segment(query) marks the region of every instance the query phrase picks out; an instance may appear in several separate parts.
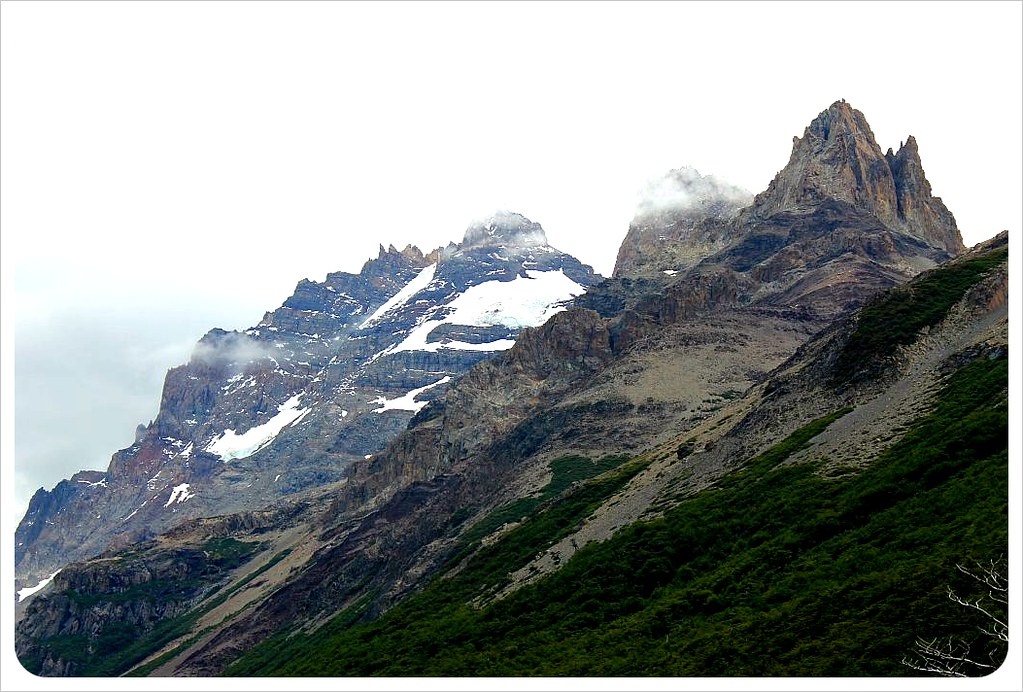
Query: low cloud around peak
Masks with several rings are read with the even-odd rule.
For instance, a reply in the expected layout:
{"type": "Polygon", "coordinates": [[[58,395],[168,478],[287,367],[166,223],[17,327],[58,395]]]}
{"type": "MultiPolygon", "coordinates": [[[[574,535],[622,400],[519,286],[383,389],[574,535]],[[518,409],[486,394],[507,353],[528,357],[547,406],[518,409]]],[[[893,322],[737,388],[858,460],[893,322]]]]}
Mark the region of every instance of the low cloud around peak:
{"type": "Polygon", "coordinates": [[[748,191],[711,175],[703,176],[693,167],[683,167],[671,171],[660,177],[649,181],[638,194],[635,217],[640,217],[671,212],[690,212],[704,216],[718,216],[730,213],[750,203],[754,196],[748,191]]]}

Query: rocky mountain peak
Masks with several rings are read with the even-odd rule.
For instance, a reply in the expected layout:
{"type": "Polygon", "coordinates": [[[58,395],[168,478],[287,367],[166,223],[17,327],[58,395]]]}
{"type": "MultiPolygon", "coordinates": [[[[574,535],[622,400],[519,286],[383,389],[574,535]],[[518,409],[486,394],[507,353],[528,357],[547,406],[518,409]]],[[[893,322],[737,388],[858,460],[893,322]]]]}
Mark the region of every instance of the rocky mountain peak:
{"type": "Polygon", "coordinates": [[[837,199],[859,205],[868,205],[882,221],[897,215],[894,181],[891,170],[863,114],[840,100],[818,115],[805,129],[802,137],[793,137],[793,147],[788,164],[779,172],[766,191],[756,197],[754,205],[759,216],[769,216],[781,212],[803,210],[829,198],[837,199]]]}
{"type": "Polygon", "coordinates": [[[404,257],[414,264],[419,264],[424,262],[425,257],[423,253],[417,246],[409,244],[400,251],[391,243],[385,251],[383,244],[379,244],[378,259],[382,259],[387,255],[400,255],[404,257]]]}
{"type": "Polygon", "coordinates": [[[836,200],[852,204],[870,213],[887,226],[907,233],[952,255],[960,253],[964,247],[954,218],[939,198],[933,197],[921,164],[916,140],[911,136],[897,153],[883,153],[862,113],[841,99],[822,112],[806,127],[802,137],[794,137],[789,162],[777,175],[766,190],[757,196],[745,215],[752,218],[767,218],[780,213],[804,213],[817,207],[826,200],[836,200]]]}
{"type": "Polygon", "coordinates": [[[903,221],[924,229],[927,234],[927,238],[952,254],[958,254],[965,249],[954,218],[938,197],[933,197],[930,184],[925,176],[916,139],[911,134],[895,154],[890,147],[884,158],[892,172],[895,185],[898,217],[903,221]]]}
{"type": "Polygon", "coordinates": [[[873,142],[874,137],[869,125],[862,113],[854,108],[843,99],[832,103],[828,109],[819,114],[811,123],[807,130],[820,134],[825,140],[834,139],[833,135],[843,136],[847,133],[859,134],[866,136],[873,142]]]}
{"type": "Polygon", "coordinates": [[[239,332],[212,328],[197,342],[188,362],[167,372],[157,417],[148,425],[136,427],[134,444],[113,454],[106,472],[89,472],[61,482],[53,492],[41,491],[17,532],[18,586],[35,584],[71,560],[93,556],[111,546],[129,544],[193,518],[263,507],[339,481],[348,465],[382,449],[427,402],[444,393],[449,383],[479,362],[513,346],[521,329],[540,326],[602,278],[575,258],[548,246],[542,227],[517,214],[500,213],[470,226],[465,247],[453,244],[424,254],[417,246],[385,246],[356,273],[329,272],[324,281],[300,280],[291,296],[253,327],[239,332]]]}
{"type": "Polygon", "coordinates": [[[635,215],[619,251],[613,277],[630,277],[672,275],[724,247],[729,240],[718,225],[735,216],[738,211],[752,201],[752,193],[710,175],[705,176],[693,167],[681,167],[649,182],[640,192],[635,215]]]}
{"type": "Polygon", "coordinates": [[[530,220],[521,214],[504,211],[499,211],[485,219],[475,221],[466,229],[461,248],[465,250],[477,247],[500,246],[525,247],[547,245],[546,235],[541,225],[530,220]]]}

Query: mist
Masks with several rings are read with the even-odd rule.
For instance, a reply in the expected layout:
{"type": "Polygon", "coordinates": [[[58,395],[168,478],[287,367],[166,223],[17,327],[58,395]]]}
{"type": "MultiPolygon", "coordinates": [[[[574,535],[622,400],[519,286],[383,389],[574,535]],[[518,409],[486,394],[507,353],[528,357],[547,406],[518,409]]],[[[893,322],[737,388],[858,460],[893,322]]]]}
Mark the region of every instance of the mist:
{"type": "Polygon", "coordinates": [[[242,365],[261,360],[271,356],[276,352],[268,343],[256,340],[241,332],[226,332],[222,331],[209,334],[195,344],[190,356],[190,361],[216,367],[236,365],[242,365]]]}
{"type": "Polygon", "coordinates": [[[640,217],[659,214],[671,211],[684,212],[694,212],[703,215],[714,215],[746,206],[752,202],[754,195],[747,190],[711,175],[704,176],[693,167],[683,167],[671,171],[660,177],[648,181],[639,192],[636,207],[636,216],[640,217]]]}
{"type": "Polygon", "coordinates": [[[169,369],[188,361],[200,336],[208,330],[216,316],[200,305],[180,305],[176,315],[122,307],[107,307],[100,321],[93,314],[72,308],[49,313],[43,318],[27,316],[19,322],[14,347],[14,393],[17,403],[14,419],[14,499],[7,518],[21,521],[33,492],[42,487],[50,490],[56,483],[81,469],[106,470],[113,453],[132,444],[136,427],[157,417],[164,378],[169,369]]]}

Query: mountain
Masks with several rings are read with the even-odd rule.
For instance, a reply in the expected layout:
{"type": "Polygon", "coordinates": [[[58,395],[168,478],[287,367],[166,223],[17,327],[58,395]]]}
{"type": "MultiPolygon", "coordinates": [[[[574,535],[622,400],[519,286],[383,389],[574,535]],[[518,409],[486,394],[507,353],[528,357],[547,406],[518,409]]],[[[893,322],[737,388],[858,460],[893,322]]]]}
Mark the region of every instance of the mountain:
{"type": "Polygon", "coordinates": [[[1006,550],[1007,236],[964,253],[953,220],[905,156],[900,168],[881,154],[861,114],[839,101],[814,120],[769,189],[737,209],[729,188],[687,169],[669,174],[667,187],[702,191],[677,213],[641,208],[623,244],[615,274],[539,325],[521,330],[512,347],[477,363],[430,400],[382,450],[347,465],[343,479],[264,509],[191,521],[151,540],[67,567],[27,603],[16,634],[20,661],[40,674],[269,675],[893,675],[918,636],[970,633],[975,623],[947,614],[946,583],[958,560],[985,559],[1006,550]],[[886,214],[882,164],[891,176],[896,212],[886,214]]]}
{"type": "Polygon", "coordinates": [[[240,332],[213,329],[199,340],[188,363],[167,372],[157,419],[138,428],[135,444],[114,454],[106,472],[84,471],[34,495],[16,534],[16,572],[19,588],[33,585],[69,562],[152,537],[188,519],[260,508],[303,491],[342,481],[346,466],[379,452],[429,400],[443,393],[453,379],[493,353],[510,348],[523,327],[539,325],[600,279],[589,267],[550,246],[542,227],[515,213],[501,212],[468,226],[462,242],[424,254],[416,247],[381,249],[357,274],[331,273],[323,283],[303,280],[280,308],[266,314],[256,326],[240,332]]]}
{"type": "MultiPolygon", "coordinates": [[[[956,566],[995,565],[1008,548],[1006,240],[1005,236],[892,291],[816,335],[744,398],[721,407],[709,424],[681,431],[676,438],[628,459],[553,458],[548,489],[530,506],[518,500],[493,509],[465,530],[426,585],[380,615],[372,610],[372,596],[348,600],[338,615],[317,628],[307,616],[283,625],[266,643],[248,641],[227,673],[247,675],[443,675],[882,676],[919,674],[903,663],[923,636],[967,642],[967,653],[998,666],[1007,646],[976,633],[989,622],[949,602],[946,589],[986,597],[956,566]],[[907,304],[930,315],[901,333],[907,304]]],[[[182,661],[181,671],[197,672],[260,618],[257,610],[182,661]]],[[[435,479],[420,506],[437,508],[445,483],[435,479]]]]}
{"type": "Polygon", "coordinates": [[[649,184],[642,192],[636,213],[617,256],[613,277],[657,277],[659,273],[672,276],[729,245],[728,222],[752,201],[753,196],[747,191],[710,176],[703,176],[695,169],[687,167],[672,171],[649,184]]]}
{"type": "Polygon", "coordinates": [[[691,170],[671,175],[687,204],[677,213],[639,214],[624,242],[612,277],[622,283],[646,286],[665,285],[666,301],[656,290],[646,303],[617,298],[611,309],[629,308],[661,325],[725,304],[776,306],[806,310],[826,320],[861,305],[866,296],[899,283],[960,253],[964,248],[954,218],[939,198],[933,197],[922,167],[915,138],[910,137],[897,154],[882,153],[863,115],[842,100],[821,113],[794,142],[789,162],[749,205],[737,208],[744,198],[741,191],[691,170]],[[638,264],[635,258],[647,256],[651,237],[666,251],[638,264]]]}
{"type": "Polygon", "coordinates": [[[874,217],[889,229],[896,230],[951,255],[961,252],[964,248],[953,217],[941,201],[931,195],[931,188],[925,177],[916,140],[910,135],[895,154],[891,148],[883,155],[864,116],[844,101],[834,103],[811,122],[801,138],[795,137],[789,163],[757,198],[746,216],[769,217],[784,213],[811,213],[823,200],[830,199],[852,205],[874,217]]]}
{"type": "MultiPolygon", "coordinates": [[[[320,627],[308,609],[290,622],[279,608],[300,593],[291,588],[179,659],[178,673],[215,672],[248,675],[747,675],[917,675],[902,663],[922,635],[960,638],[996,666],[1005,655],[1004,644],[985,651],[977,627],[989,624],[949,605],[946,588],[971,589],[969,578],[957,578],[956,565],[992,564],[1008,549],[1006,241],[1004,236],[889,293],[812,337],[760,385],[716,411],[711,419],[633,457],[560,456],[551,460],[548,484],[469,519],[463,531],[446,530],[451,545],[426,584],[380,614],[373,606],[375,596],[335,590],[345,606],[320,627]],[[930,314],[898,336],[907,303],[930,314]],[[279,618],[273,627],[247,640],[246,633],[272,615],[279,618]]],[[[414,501],[421,521],[442,507],[440,495],[457,484],[438,477],[383,508],[373,527],[378,542],[414,501]]],[[[348,551],[328,554],[335,569],[354,570],[365,528],[348,535],[348,551]]],[[[321,576],[323,590],[355,583],[321,576]]],[[[313,578],[312,569],[291,584],[313,578]]]]}

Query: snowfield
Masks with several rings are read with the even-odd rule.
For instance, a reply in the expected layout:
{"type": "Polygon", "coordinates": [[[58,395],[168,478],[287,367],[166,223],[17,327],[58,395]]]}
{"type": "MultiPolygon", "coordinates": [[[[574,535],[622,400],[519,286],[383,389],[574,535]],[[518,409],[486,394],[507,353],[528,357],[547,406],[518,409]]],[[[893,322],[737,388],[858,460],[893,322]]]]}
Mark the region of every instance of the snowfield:
{"type": "Polygon", "coordinates": [[[421,410],[427,403],[426,401],[416,401],[415,397],[432,388],[448,382],[453,378],[446,376],[435,382],[423,387],[411,390],[403,396],[393,400],[389,400],[384,397],[379,397],[370,403],[382,404],[379,408],[373,409],[372,413],[381,413],[388,410],[407,410],[417,412],[421,410]]]}
{"type": "Polygon", "coordinates": [[[302,394],[297,394],[279,406],[277,414],[265,423],[254,427],[239,435],[231,429],[226,430],[206,447],[206,451],[220,456],[223,461],[248,457],[269,444],[284,428],[301,420],[311,409],[301,409],[297,407],[302,394]]]}
{"type": "Polygon", "coordinates": [[[450,312],[441,319],[427,320],[420,324],[401,342],[388,352],[417,351],[435,352],[442,348],[482,351],[496,351],[509,349],[515,344],[513,339],[504,339],[482,344],[477,344],[458,341],[428,342],[427,338],[434,329],[445,324],[473,326],[504,326],[517,329],[539,326],[556,313],[566,309],[561,303],[585,292],[585,288],[565,275],[563,270],[551,271],[526,270],[527,278],[518,275],[513,281],[489,281],[471,287],[442,308],[450,312]]]}
{"type": "Polygon", "coordinates": [[[164,507],[168,507],[175,502],[183,502],[188,499],[195,496],[195,494],[189,491],[190,484],[186,483],[173,487],[169,498],[164,507]]]}
{"type": "Polygon", "coordinates": [[[61,570],[59,569],[48,577],[39,582],[35,587],[27,587],[17,591],[18,601],[19,602],[39,591],[49,584],[53,579],[61,570]]]}
{"type": "Polygon", "coordinates": [[[389,299],[360,324],[358,328],[363,329],[371,325],[389,312],[407,303],[410,298],[428,286],[433,279],[437,267],[436,262],[426,267],[397,293],[389,299]]]}

